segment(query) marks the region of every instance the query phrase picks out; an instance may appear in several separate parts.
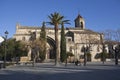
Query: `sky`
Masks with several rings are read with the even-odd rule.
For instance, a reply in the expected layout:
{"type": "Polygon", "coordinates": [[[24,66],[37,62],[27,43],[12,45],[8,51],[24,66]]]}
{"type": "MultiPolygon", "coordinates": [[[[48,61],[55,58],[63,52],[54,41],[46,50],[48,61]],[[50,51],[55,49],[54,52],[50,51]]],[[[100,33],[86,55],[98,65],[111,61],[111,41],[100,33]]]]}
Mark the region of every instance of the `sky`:
{"type": "MultiPolygon", "coordinates": [[[[4,36],[5,34],[3,33],[7,30],[9,32],[8,37],[12,37],[15,34],[16,30],[16,24],[18,23],[23,26],[41,26],[43,21],[49,22],[47,21],[49,21],[48,17],[51,13],[58,12],[65,17],[66,20],[70,20],[71,25],[65,25],[65,27],[74,27],[74,20],[78,15],[79,14],[84,18],[86,27],[88,29],[96,31],[112,30],[115,30],[120,29],[120,0],[0,0],[0,36],[4,36]]],[[[49,27],[51,26],[47,24],[46,26],[50,26],[49,27]]]]}

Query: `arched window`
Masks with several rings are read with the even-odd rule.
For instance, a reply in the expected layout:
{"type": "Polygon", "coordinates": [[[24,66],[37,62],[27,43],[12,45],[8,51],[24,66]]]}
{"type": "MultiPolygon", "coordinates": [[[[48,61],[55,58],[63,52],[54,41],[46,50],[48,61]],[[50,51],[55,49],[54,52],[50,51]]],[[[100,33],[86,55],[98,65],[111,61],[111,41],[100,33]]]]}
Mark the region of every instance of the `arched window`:
{"type": "Polygon", "coordinates": [[[80,27],[81,25],[81,29],[83,29],[83,23],[82,21],[80,27]]]}

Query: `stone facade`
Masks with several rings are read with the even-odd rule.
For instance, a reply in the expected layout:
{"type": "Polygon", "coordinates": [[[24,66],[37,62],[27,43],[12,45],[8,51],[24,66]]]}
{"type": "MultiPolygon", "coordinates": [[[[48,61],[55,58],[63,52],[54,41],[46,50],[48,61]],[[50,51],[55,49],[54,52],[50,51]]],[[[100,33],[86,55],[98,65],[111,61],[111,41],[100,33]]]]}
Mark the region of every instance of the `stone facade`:
{"type": "MultiPolygon", "coordinates": [[[[91,57],[90,55],[91,61],[96,61],[99,59],[95,59],[96,54],[101,52],[102,51],[101,47],[102,47],[100,44],[101,40],[100,36],[101,34],[97,32],[95,32],[91,30],[86,29],[85,26],[85,22],[83,18],[82,18],[79,14],[75,20],[75,28],[66,28],[65,30],[66,38],[67,52],[72,52],[74,55],[74,60],[80,59],[80,56],[83,56],[84,54],[82,51],[83,46],[85,47],[89,46],[90,47],[90,51],[91,57]]],[[[41,27],[38,27],[22,26],[19,24],[17,24],[16,27],[16,32],[13,37],[14,38],[17,40],[20,40],[29,41],[31,34],[30,36],[30,32],[36,32],[36,37],[37,39],[40,35],[41,27]]],[[[53,58],[49,55],[55,54],[54,51],[55,43],[54,28],[46,28],[46,32],[48,44],[47,45],[47,50],[46,59],[50,59],[53,58]]],[[[60,34],[61,30],[60,27],[58,31],[59,33],[58,37],[59,39],[59,44],[60,42],[61,35],[60,34]]],[[[30,52],[29,50],[29,54],[30,56],[30,52]]]]}

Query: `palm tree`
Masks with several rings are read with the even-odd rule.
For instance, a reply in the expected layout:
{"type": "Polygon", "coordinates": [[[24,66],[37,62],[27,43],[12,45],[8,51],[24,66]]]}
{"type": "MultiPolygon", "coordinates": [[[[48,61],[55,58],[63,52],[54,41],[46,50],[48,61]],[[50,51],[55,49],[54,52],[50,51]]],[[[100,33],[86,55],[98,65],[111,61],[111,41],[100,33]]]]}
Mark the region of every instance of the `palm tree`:
{"type": "Polygon", "coordinates": [[[58,36],[58,32],[59,26],[62,22],[67,22],[69,20],[63,20],[64,18],[65,17],[56,12],[52,13],[54,14],[51,13],[48,17],[50,21],[51,22],[47,22],[51,25],[54,25],[55,35],[55,45],[56,43],[55,50],[56,54],[55,63],[56,66],[59,65],[60,58],[58,57],[60,57],[59,48],[58,36]]]}

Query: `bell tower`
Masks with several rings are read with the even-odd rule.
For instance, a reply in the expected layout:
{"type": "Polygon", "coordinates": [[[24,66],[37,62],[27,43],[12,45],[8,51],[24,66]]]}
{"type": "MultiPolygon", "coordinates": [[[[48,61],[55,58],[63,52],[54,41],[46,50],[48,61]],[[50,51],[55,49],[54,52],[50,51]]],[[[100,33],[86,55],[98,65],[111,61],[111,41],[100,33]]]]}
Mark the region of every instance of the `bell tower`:
{"type": "Polygon", "coordinates": [[[20,26],[20,24],[18,22],[16,25],[16,30],[18,30],[20,26]]]}
{"type": "Polygon", "coordinates": [[[79,13],[77,17],[74,21],[75,21],[75,28],[85,29],[85,22],[83,18],[79,13]]]}

